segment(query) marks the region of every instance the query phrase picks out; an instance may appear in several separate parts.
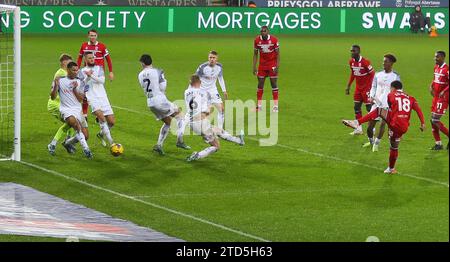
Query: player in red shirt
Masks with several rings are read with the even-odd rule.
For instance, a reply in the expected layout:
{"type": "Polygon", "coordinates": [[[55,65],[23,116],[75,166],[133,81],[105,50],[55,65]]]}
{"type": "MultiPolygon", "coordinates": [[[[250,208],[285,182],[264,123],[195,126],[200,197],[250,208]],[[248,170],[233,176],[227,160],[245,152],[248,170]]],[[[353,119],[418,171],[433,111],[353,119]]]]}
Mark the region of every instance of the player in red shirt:
{"type": "Polygon", "coordinates": [[[274,105],[272,111],[274,112],[278,112],[278,88],[277,83],[280,60],[279,45],[278,39],[272,35],[269,34],[269,30],[267,26],[263,26],[260,31],[260,35],[255,38],[254,43],[253,68],[253,74],[257,76],[258,80],[257,97],[257,106],[256,111],[261,111],[262,100],[263,94],[264,85],[266,77],[269,77],[271,82],[274,105]],[[259,53],[259,62],[258,71],[256,68],[258,57],[259,53]]]}
{"type": "MultiPolygon", "coordinates": [[[[447,128],[444,124],[440,119],[445,114],[448,107],[449,101],[449,93],[448,89],[449,83],[449,68],[445,61],[446,55],[444,51],[437,51],[435,54],[435,60],[436,64],[434,68],[434,78],[430,86],[430,92],[433,97],[431,110],[432,112],[432,117],[431,121],[432,127],[432,132],[435,140],[435,144],[430,150],[442,150],[443,146],[441,141],[440,132],[444,133],[449,138],[449,132],[447,128]]],[[[447,143],[447,151],[449,147],[447,143]]]]}
{"type": "MultiPolygon", "coordinates": [[[[105,69],[104,63],[104,59],[108,60],[107,61],[109,73],[109,79],[112,81],[114,77],[111,58],[108,50],[105,44],[97,41],[98,35],[97,31],[93,29],[88,31],[88,42],[82,43],[79,53],[77,61],[78,66],[81,68],[84,55],[87,52],[93,53],[95,57],[95,64],[101,66],[105,69]]],[[[85,98],[83,101],[83,113],[85,117],[87,117],[88,107],[88,103],[85,98]]]]}
{"type": "MultiPolygon", "coordinates": [[[[361,50],[359,45],[353,45],[351,49],[351,58],[349,62],[351,73],[350,78],[348,82],[347,87],[345,91],[346,95],[350,95],[350,89],[353,82],[356,78],[356,86],[354,94],[354,107],[355,119],[362,117],[362,112],[361,108],[363,103],[365,104],[367,112],[370,112],[372,104],[369,98],[370,98],[369,94],[372,86],[372,82],[374,78],[375,73],[371,64],[370,61],[361,56],[360,53],[361,50]]],[[[351,133],[351,135],[363,135],[362,126],[360,126],[351,133]]],[[[372,130],[368,131],[369,132],[373,132],[372,130]]]]}
{"type": "Polygon", "coordinates": [[[389,134],[391,147],[390,149],[389,164],[388,168],[383,172],[387,174],[393,174],[397,173],[395,166],[396,161],[398,157],[398,148],[401,138],[408,130],[410,123],[411,108],[417,113],[421,123],[420,130],[424,131],[425,127],[424,116],[415,98],[403,92],[403,87],[401,81],[393,81],[391,84],[391,91],[388,95],[388,101],[389,109],[378,108],[366,115],[356,120],[343,120],[344,124],[352,128],[356,128],[362,124],[380,117],[386,122],[389,127],[389,134]]]}

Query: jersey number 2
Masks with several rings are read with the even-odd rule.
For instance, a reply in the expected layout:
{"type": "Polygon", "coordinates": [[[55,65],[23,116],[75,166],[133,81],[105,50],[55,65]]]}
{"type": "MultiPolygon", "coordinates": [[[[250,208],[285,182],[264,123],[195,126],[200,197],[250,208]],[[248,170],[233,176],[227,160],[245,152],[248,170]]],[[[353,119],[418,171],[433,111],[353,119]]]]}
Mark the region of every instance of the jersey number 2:
{"type": "Polygon", "coordinates": [[[143,82],[145,82],[147,86],[146,85],[146,89],[145,89],[147,93],[153,92],[152,91],[152,89],[150,87],[151,81],[148,79],[144,79],[143,82]]]}

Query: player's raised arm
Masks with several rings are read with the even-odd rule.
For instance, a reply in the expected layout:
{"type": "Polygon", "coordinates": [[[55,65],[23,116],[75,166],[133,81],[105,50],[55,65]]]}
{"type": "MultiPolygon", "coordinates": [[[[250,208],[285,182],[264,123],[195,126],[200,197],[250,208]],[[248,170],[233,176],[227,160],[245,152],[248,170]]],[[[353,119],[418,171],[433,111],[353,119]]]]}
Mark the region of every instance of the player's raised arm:
{"type": "Polygon", "coordinates": [[[159,70],[159,84],[160,90],[164,93],[165,93],[167,86],[167,80],[165,78],[164,72],[163,70],[159,70]]]}
{"type": "Polygon", "coordinates": [[[108,50],[105,45],[104,50],[105,48],[104,53],[105,51],[104,59],[105,57],[107,62],[109,73],[109,77],[110,81],[113,81],[114,79],[113,69],[112,62],[110,54],[108,50]]]}
{"type": "Polygon", "coordinates": [[[81,65],[83,58],[84,53],[83,48],[84,50],[84,44],[82,44],[80,48],[79,54],[77,60],[77,64],[80,68],[81,66],[81,65]]]}
{"type": "Polygon", "coordinates": [[[227,90],[226,88],[225,81],[223,75],[223,67],[219,67],[221,68],[221,70],[218,76],[218,81],[224,96],[224,99],[227,100],[228,98],[227,90]]]}
{"type": "Polygon", "coordinates": [[[376,75],[375,75],[372,81],[372,86],[370,91],[369,96],[370,99],[374,99],[376,95],[377,89],[377,79],[376,75]]]}
{"type": "Polygon", "coordinates": [[[59,80],[60,78],[56,77],[58,78],[55,78],[52,84],[52,87],[50,95],[52,100],[55,100],[57,96],[59,89],[59,80]]]}
{"type": "Polygon", "coordinates": [[[418,103],[416,102],[418,101],[414,101],[413,106],[412,104],[412,109],[416,112],[420,120],[421,124],[420,128],[422,132],[423,131],[425,130],[425,125],[424,116],[422,111],[418,103]]]}
{"type": "MultiPolygon", "coordinates": [[[[77,81],[73,81],[75,82],[72,82],[72,90],[75,96],[78,100],[80,102],[82,102],[84,98],[84,92],[79,92],[79,85],[77,81]]],[[[84,87],[85,86],[81,87],[84,88],[84,87]]]]}
{"type": "Polygon", "coordinates": [[[105,82],[105,77],[103,68],[100,67],[98,75],[94,75],[96,74],[93,72],[90,73],[91,80],[92,78],[96,83],[97,84],[104,84],[105,82]]]}

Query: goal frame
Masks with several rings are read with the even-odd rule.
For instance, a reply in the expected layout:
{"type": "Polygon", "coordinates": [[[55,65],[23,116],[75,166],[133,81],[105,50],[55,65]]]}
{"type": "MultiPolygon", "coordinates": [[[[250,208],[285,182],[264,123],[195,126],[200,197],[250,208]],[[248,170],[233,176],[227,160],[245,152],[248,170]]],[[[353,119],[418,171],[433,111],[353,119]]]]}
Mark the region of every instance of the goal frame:
{"type": "MultiPolygon", "coordinates": [[[[14,43],[13,47],[14,51],[14,131],[13,154],[2,159],[17,161],[21,161],[21,32],[20,7],[11,5],[4,5],[0,4],[0,9],[12,11],[14,19],[13,20],[14,33],[13,34],[14,43]]],[[[2,157],[0,155],[0,160],[2,157]]]]}

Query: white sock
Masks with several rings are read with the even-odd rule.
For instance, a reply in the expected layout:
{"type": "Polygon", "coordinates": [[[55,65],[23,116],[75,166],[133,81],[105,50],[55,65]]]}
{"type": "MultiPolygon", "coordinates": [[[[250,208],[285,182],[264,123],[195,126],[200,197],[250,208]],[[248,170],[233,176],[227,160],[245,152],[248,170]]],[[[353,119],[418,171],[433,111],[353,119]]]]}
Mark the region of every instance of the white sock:
{"type": "Polygon", "coordinates": [[[217,135],[221,138],[228,141],[239,144],[241,143],[241,139],[237,137],[233,136],[226,131],[225,130],[223,131],[219,134],[217,135]]]}
{"type": "Polygon", "coordinates": [[[80,143],[80,144],[84,151],[85,150],[89,150],[89,148],[87,142],[86,142],[84,134],[81,132],[77,132],[75,136],[76,138],[80,143]]]}
{"type": "Polygon", "coordinates": [[[78,142],[78,138],[75,134],[74,136],[66,140],[66,144],[74,144],[78,142]]]}
{"type": "Polygon", "coordinates": [[[198,153],[199,158],[204,158],[211,154],[212,154],[218,151],[218,148],[213,146],[206,148],[198,153]]]}
{"type": "Polygon", "coordinates": [[[442,141],[436,141],[436,145],[442,145],[442,141]]]}
{"type": "Polygon", "coordinates": [[[374,144],[375,143],[377,145],[379,145],[381,141],[381,139],[375,138],[374,144]]]}
{"type": "Polygon", "coordinates": [[[218,112],[218,127],[222,129],[224,129],[224,112],[218,112]]]}
{"type": "Polygon", "coordinates": [[[101,123],[99,123],[101,130],[102,134],[108,141],[110,145],[114,143],[112,138],[110,130],[108,124],[105,122],[101,123]]]}
{"type": "Polygon", "coordinates": [[[185,131],[185,127],[186,123],[185,118],[180,116],[176,118],[177,122],[177,128],[178,126],[177,133],[177,142],[179,143],[183,143],[183,136],[185,131]]]}
{"type": "Polygon", "coordinates": [[[373,142],[373,137],[368,137],[369,142],[372,144],[373,144],[374,140],[373,142]]]}
{"type": "Polygon", "coordinates": [[[166,125],[165,122],[161,128],[158,140],[157,145],[162,146],[169,132],[170,126],[171,125],[166,125]]]}
{"type": "Polygon", "coordinates": [[[361,132],[362,131],[362,127],[360,124],[356,129],[356,131],[361,132]]]}
{"type": "Polygon", "coordinates": [[[56,146],[58,141],[54,139],[53,139],[50,144],[54,146],[56,146]]]}

